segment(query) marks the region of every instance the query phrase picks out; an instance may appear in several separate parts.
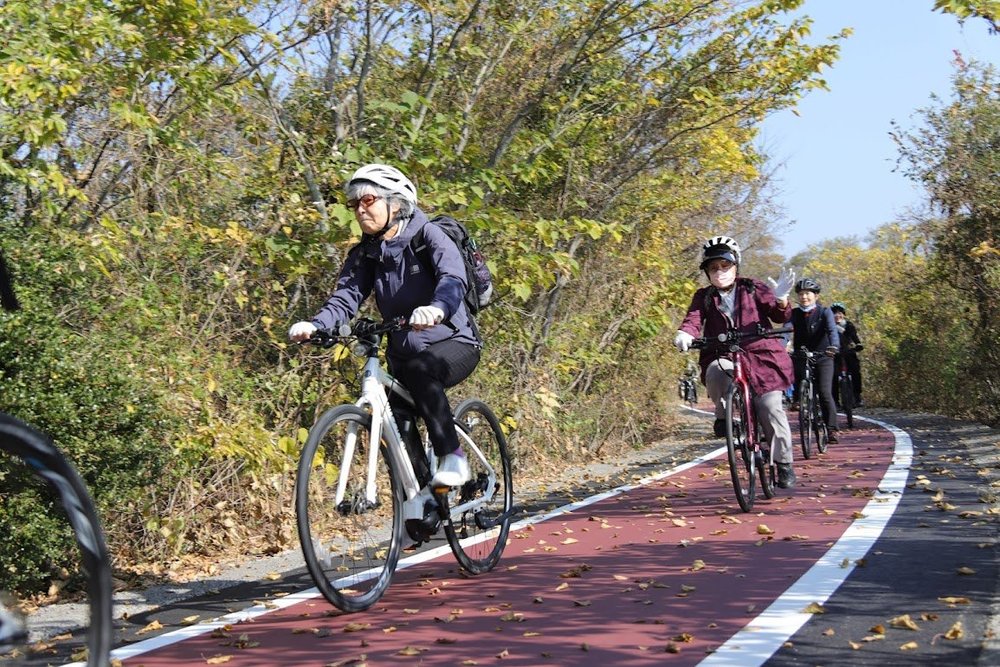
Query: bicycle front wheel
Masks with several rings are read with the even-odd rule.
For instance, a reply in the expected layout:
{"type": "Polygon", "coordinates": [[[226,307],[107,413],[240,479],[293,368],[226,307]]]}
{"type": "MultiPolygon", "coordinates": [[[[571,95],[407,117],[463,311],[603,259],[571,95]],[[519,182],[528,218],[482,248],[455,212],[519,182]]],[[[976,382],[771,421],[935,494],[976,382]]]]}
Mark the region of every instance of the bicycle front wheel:
{"type": "Polygon", "coordinates": [[[445,524],[445,532],[450,546],[459,564],[471,574],[479,574],[489,571],[497,564],[505,547],[512,517],[513,501],[512,467],[505,437],[496,416],[486,404],[476,399],[468,399],[460,404],[455,411],[455,420],[470,469],[470,479],[461,487],[452,490],[447,500],[452,514],[445,524]]]}
{"type": "Polygon", "coordinates": [[[812,451],[813,423],[813,409],[812,388],[811,384],[808,380],[804,380],[800,383],[799,394],[800,401],[799,406],[799,428],[802,451],[804,459],[811,459],[812,451]]]}
{"type": "Polygon", "coordinates": [[[344,405],[326,411],[311,429],[299,462],[295,492],[297,529],[307,569],[318,589],[328,601],[345,612],[355,612],[369,608],[380,598],[388,586],[400,556],[403,520],[403,493],[389,465],[385,448],[371,441],[371,416],[356,406],[344,405]],[[368,480],[368,465],[372,448],[377,448],[374,479],[368,480]],[[338,498],[338,483],[343,484],[343,492],[338,498]]]}
{"type": "MultiPolygon", "coordinates": [[[[55,495],[64,512],[63,516],[53,513],[53,528],[58,531],[69,525],[76,546],[79,565],[86,580],[86,604],[89,626],[86,630],[87,666],[92,667],[107,667],[110,663],[113,627],[112,570],[104,536],[94,503],[79,473],[46,436],[20,421],[0,413],[0,449],[20,459],[33,476],[22,479],[20,474],[4,465],[4,457],[0,455],[0,467],[8,469],[8,481],[15,481],[18,487],[17,498],[7,497],[8,509],[12,516],[17,516],[16,502],[36,503],[47,496],[42,484],[55,495]]],[[[30,621],[25,631],[34,634],[30,621]]],[[[12,636],[14,628],[4,628],[7,634],[12,636]]],[[[35,640],[39,637],[24,637],[25,640],[35,640]]],[[[5,491],[0,486],[0,496],[5,491]]],[[[12,615],[8,622],[15,621],[12,615]]]]}
{"type": "Polygon", "coordinates": [[[745,513],[751,511],[755,498],[756,474],[755,463],[749,442],[748,427],[751,423],[748,407],[737,385],[733,384],[729,389],[726,399],[727,454],[732,481],[738,504],[745,513]]]}

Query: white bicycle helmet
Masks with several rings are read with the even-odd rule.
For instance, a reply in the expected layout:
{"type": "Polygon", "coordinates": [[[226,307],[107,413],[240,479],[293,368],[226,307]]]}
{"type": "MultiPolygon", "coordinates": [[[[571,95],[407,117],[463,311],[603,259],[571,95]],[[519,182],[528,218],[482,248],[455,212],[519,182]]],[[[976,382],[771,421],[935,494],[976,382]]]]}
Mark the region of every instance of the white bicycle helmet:
{"type": "Polygon", "coordinates": [[[375,163],[363,166],[356,170],[348,184],[361,180],[369,181],[378,185],[389,191],[400,195],[413,205],[417,205],[417,191],[412,182],[400,171],[394,167],[388,165],[375,163]]]}
{"type": "Polygon", "coordinates": [[[733,238],[726,236],[715,236],[705,241],[703,245],[703,255],[700,267],[703,271],[708,262],[714,259],[724,259],[729,261],[738,266],[740,263],[740,249],[739,245],[733,238]]]}

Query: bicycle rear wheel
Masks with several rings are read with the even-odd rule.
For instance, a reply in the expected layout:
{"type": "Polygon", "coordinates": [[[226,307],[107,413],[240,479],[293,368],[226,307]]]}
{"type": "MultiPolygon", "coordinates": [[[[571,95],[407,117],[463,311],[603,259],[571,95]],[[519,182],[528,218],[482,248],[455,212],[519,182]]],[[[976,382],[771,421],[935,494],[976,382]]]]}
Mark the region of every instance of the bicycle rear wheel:
{"type": "Polygon", "coordinates": [[[841,407],[845,413],[847,426],[850,430],[854,428],[853,410],[854,406],[854,395],[853,384],[849,375],[843,375],[840,379],[839,384],[839,388],[841,407]]]}
{"type": "Polygon", "coordinates": [[[814,406],[813,419],[816,448],[820,454],[826,453],[828,446],[828,436],[829,432],[828,427],[823,417],[819,397],[814,397],[814,406]]]}
{"type": "Polygon", "coordinates": [[[448,506],[452,509],[450,519],[445,522],[445,532],[450,546],[459,564],[471,574],[480,574],[491,570],[498,562],[505,548],[510,526],[513,504],[512,468],[505,437],[497,419],[489,407],[478,399],[468,399],[460,404],[455,411],[455,420],[470,469],[470,479],[461,487],[452,490],[448,497],[448,506]],[[478,503],[463,511],[455,512],[459,506],[468,503],[478,503]]]}
{"type": "Polygon", "coordinates": [[[799,430],[802,450],[804,459],[811,459],[812,451],[813,423],[813,411],[812,388],[811,384],[808,380],[804,380],[800,383],[799,394],[800,401],[799,406],[799,430]]]}
{"type": "Polygon", "coordinates": [[[755,499],[756,473],[755,462],[748,443],[747,425],[751,422],[748,407],[737,385],[733,383],[727,392],[726,407],[727,452],[732,481],[737,501],[742,510],[746,512],[751,511],[755,499]]]}
{"type": "Polygon", "coordinates": [[[382,596],[389,584],[400,555],[403,523],[403,492],[390,468],[385,447],[371,441],[371,416],[356,406],[342,405],[325,412],[311,429],[299,462],[295,492],[297,529],[307,569],[318,589],[329,602],[346,613],[368,609],[382,596]],[[369,454],[372,447],[379,447],[373,489],[367,488],[369,454]],[[341,466],[347,466],[345,493],[339,504],[336,498],[341,466]],[[354,450],[348,461],[344,460],[347,450],[354,450]]]}
{"type": "Polygon", "coordinates": [[[756,437],[756,441],[759,445],[758,449],[754,453],[754,458],[761,491],[766,499],[772,499],[775,495],[775,468],[771,460],[770,447],[766,442],[762,427],[759,420],[755,419],[756,437]]]}
{"type": "Polygon", "coordinates": [[[112,572],[103,531],[93,502],[81,477],[72,465],[52,443],[48,437],[8,415],[0,414],[0,441],[3,450],[19,458],[36,476],[17,491],[19,495],[30,494],[35,481],[44,480],[48,490],[55,494],[65,513],[64,517],[53,517],[56,528],[65,519],[70,525],[79,555],[79,564],[85,578],[87,595],[86,608],[89,625],[86,630],[87,666],[92,667],[106,667],[110,664],[113,624],[112,572]]]}

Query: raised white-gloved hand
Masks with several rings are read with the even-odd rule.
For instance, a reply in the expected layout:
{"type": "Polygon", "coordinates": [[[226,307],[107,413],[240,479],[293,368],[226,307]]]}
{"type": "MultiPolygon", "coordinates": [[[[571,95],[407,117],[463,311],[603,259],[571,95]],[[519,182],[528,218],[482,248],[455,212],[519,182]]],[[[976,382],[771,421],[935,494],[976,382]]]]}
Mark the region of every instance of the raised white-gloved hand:
{"type": "Polygon", "coordinates": [[[674,344],[680,352],[687,352],[695,338],[690,334],[683,331],[678,331],[674,340],[674,344]]]}
{"type": "Polygon", "coordinates": [[[413,311],[409,320],[409,324],[415,329],[419,330],[431,327],[441,322],[444,318],[444,312],[440,308],[433,306],[420,306],[413,311]]]}
{"type": "Polygon", "coordinates": [[[770,277],[766,278],[771,285],[777,299],[782,300],[787,299],[790,292],[795,282],[795,272],[790,268],[782,270],[777,281],[770,277]]]}
{"type": "Polygon", "coordinates": [[[292,325],[288,333],[289,339],[295,342],[307,341],[317,329],[317,328],[312,322],[306,321],[301,321],[292,325]]]}

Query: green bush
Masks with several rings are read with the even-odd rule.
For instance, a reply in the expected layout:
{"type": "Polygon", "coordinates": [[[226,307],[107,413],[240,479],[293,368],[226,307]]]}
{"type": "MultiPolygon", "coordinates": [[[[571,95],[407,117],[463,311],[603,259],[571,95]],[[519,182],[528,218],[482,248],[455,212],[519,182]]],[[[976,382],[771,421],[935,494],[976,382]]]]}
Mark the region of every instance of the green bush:
{"type": "MultiPolygon", "coordinates": [[[[85,298],[76,291],[89,283],[82,271],[70,276],[51,269],[67,265],[59,262],[61,251],[54,246],[34,246],[35,256],[27,263],[21,258],[34,255],[22,252],[12,258],[19,276],[31,276],[31,280],[18,279],[17,290],[24,310],[11,314],[0,314],[0,409],[48,434],[79,471],[99,508],[109,512],[143,496],[149,486],[159,481],[169,459],[170,448],[164,446],[172,429],[171,419],[163,414],[156,396],[130,364],[125,343],[110,335],[101,335],[98,322],[74,307],[85,298]]],[[[0,570],[0,587],[28,592],[45,582],[44,576],[55,566],[68,568],[76,552],[69,532],[60,529],[65,522],[47,493],[28,484],[25,470],[5,464],[0,469],[0,532],[6,536],[0,547],[0,562],[17,564],[15,570],[0,570]]]]}

